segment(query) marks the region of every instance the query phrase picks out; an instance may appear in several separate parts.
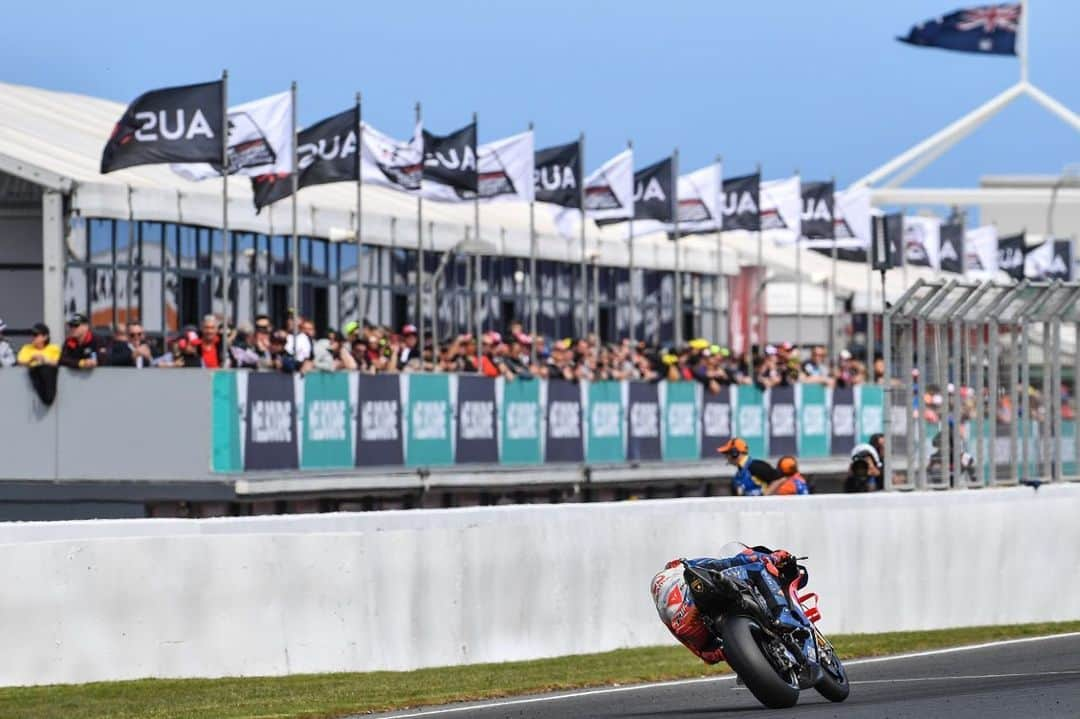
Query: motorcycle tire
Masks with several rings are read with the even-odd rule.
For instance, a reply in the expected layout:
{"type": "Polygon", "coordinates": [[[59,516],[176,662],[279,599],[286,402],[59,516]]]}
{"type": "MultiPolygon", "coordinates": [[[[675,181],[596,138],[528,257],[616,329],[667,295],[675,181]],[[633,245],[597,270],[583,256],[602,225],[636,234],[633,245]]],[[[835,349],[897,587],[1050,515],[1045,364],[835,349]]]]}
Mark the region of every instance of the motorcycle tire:
{"type": "Polygon", "coordinates": [[[766,707],[774,709],[790,708],[797,703],[799,695],[799,684],[784,679],[766,656],[755,634],[762,631],[756,621],[742,615],[730,615],[724,617],[721,623],[720,632],[723,639],[725,658],[752,694],[766,707]]]}
{"type": "Polygon", "coordinates": [[[835,669],[825,663],[821,665],[822,677],[813,688],[824,697],[833,702],[843,702],[848,698],[850,691],[850,685],[847,678],[846,671],[839,659],[834,657],[835,669]]]}

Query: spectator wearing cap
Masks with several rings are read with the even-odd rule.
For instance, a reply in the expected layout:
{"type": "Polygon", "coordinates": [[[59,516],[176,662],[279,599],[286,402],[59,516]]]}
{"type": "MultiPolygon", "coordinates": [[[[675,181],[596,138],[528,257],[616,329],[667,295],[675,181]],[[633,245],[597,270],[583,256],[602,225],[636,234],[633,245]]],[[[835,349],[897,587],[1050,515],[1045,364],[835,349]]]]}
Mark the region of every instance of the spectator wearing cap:
{"type": "Polygon", "coordinates": [[[733,437],[716,451],[726,457],[729,464],[735,467],[735,474],[732,481],[732,494],[740,496],[761,496],[773,481],[783,478],[782,474],[765,461],[752,458],[747,444],[743,438],[733,437]]]}
{"type": "Polygon", "coordinates": [[[287,349],[289,335],[283,331],[280,330],[273,332],[270,338],[270,369],[288,373],[292,373],[300,370],[301,364],[287,349]]]}
{"type": "Polygon", "coordinates": [[[0,367],[10,367],[15,365],[17,361],[17,357],[10,343],[4,336],[7,326],[3,319],[0,319],[0,367]]]}
{"type": "Polygon", "coordinates": [[[532,377],[532,371],[530,360],[532,341],[528,334],[519,331],[510,335],[510,340],[506,347],[504,361],[507,367],[515,377],[532,377]]]}
{"type": "Polygon", "coordinates": [[[42,323],[35,323],[32,328],[32,341],[20,348],[17,358],[17,362],[20,366],[33,367],[44,365],[58,365],[61,353],[60,347],[50,342],[50,332],[48,326],[42,323]]]}
{"type": "Polygon", "coordinates": [[[416,326],[412,324],[405,324],[401,330],[401,335],[402,339],[397,353],[396,366],[399,371],[422,369],[422,360],[418,346],[418,331],[416,326]]]}
{"type": "Polygon", "coordinates": [[[507,366],[501,351],[502,339],[500,333],[492,330],[483,335],[481,343],[482,354],[480,361],[480,373],[485,376],[493,378],[502,376],[508,379],[514,379],[514,374],[507,366]]]}
{"type": "Polygon", "coordinates": [[[182,368],[203,368],[202,343],[200,335],[193,327],[189,326],[183,330],[174,343],[173,359],[172,366],[182,368]]]}
{"type": "Polygon", "coordinates": [[[89,328],[86,316],[78,312],[70,314],[67,320],[67,336],[61,350],[60,365],[71,368],[82,369],[90,369],[98,366],[97,353],[95,347],[93,335],[89,328]]]}

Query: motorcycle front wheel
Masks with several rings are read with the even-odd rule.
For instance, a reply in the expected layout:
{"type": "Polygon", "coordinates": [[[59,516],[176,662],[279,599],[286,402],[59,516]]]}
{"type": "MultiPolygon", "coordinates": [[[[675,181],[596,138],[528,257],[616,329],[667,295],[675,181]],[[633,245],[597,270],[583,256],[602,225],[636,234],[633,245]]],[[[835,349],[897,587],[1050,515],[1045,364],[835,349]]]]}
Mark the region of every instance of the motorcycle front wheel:
{"type": "Polygon", "coordinates": [[[723,618],[720,626],[725,658],[753,695],[765,706],[774,709],[789,708],[797,703],[799,695],[799,685],[796,677],[789,672],[787,677],[782,675],[783,670],[774,664],[765,645],[772,639],[753,619],[738,615],[728,615],[723,618]]]}
{"type": "Polygon", "coordinates": [[[842,702],[848,698],[850,691],[850,685],[844,668],[831,644],[819,632],[817,636],[819,643],[819,663],[822,669],[822,677],[814,687],[825,698],[833,702],[842,702]]]}

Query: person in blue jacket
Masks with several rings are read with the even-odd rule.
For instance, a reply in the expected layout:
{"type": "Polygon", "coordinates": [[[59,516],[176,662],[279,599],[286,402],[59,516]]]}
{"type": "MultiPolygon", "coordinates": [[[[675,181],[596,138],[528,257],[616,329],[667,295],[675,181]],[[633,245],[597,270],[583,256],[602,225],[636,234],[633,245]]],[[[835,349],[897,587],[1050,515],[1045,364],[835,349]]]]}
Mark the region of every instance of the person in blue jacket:
{"type": "Polygon", "coordinates": [[[773,482],[783,478],[782,474],[766,461],[751,458],[748,446],[744,439],[735,436],[716,450],[727,458],[728,463],[736,468],[735,474],[732,480],[732,494],[739,496],[762,496],[773,482]]]}

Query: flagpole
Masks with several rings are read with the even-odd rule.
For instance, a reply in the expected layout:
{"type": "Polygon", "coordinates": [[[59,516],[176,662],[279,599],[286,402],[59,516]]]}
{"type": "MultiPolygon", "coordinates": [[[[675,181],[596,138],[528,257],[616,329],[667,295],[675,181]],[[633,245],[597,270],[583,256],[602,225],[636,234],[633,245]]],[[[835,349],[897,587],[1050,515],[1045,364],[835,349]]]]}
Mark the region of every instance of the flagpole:
{"type": "Polygon", "coordinates": [[[675,343],[677,348],[681,348],[683,344],[683,295],[682,276],[680,264],[679,242],[678,191],[678,176],[679,152],[677,146],[672,153],[672,190],[671,207],[673,226],[673,236],[675,259],[674,281],[675,285],[675,343]]]}
{"type": "MultiPolygon", "coordinates": [[[[356,106],[357,142],[355,165],[356,177],[356,233],[355,237],[357,248],[357,282],[362,276],[359,265],[362,254],[360,250],[361,245],[362,219],[362,161],[363,139],[362,102],[361,92],[356,92],[355,102],[356,106]]],[[[341,303],[341,294],[339,293],[338,300],[339,308],[341,303]]],[[[339,327],[342,325],[339,309],[339,327]]]]}
{"type": "MultiPolygon", "coordinates": [[[[586,222],[584,198],[584,188],[582,187],[579,193],[580,197],[579,203],[581,211],[580,238],[581,250],[580,264],[581,280],[581,291],[582,295],[579,301],[581,308],[581,321],[579,337],[584,338],[588,333],[588,318],[589,310],[586,259],[587,244],[586,235],[586,222]]],[[[579,135],[579,160],[584,164],[585,148],[584,132],[579,135]]]]}
{"type": "Polygon", "coordinates": [[[291,184],[292,194],[291,199],[292,217],[291,236],[292,252],[292,289],[294,326],[293,331],[293,353],[295,358],[299,350],[298,339],[300,319],[302,314],[301,309],[299,273],[300,264],[299,255],[299,244],[297,226],[298,165],[297,84],[294,80],[291,84],[292,159],[291,172],[291,184]]]}
{"type": "MultiPolygon", "coordinates": [[[[633,212],[633,207],[631,212],[628,225],[628,250],[629,290],[628,294],[629,308],[629,332],[628,336],[632,345],[635,342],[637,306],[635,301],[634,280],[634,271],[633,212]]],[[[627,148],[632,154],[633,146],[632,140],[627,140],[627,148]]],[[[584,221],[584,212],[582,220],[584,221]]]]}
{"type": "MultiPolygon", "coordinates": [[[[421,148],[421,179],[417,191],[417,268],[415,298],[416,325],[418,329],[418,345],[421,358],[421,368],[423,368],[423,350],[425,343],[425,324],[422,310],[423,296],[424,267],[423,228],[423,200],[422,191],[423,181],[422,177],[423,171],[423,148],[421,148]]],[[[421,104],[418,100],[415,105],[415,121],[418,126],[422,121],[422,111],[421,104]]]]}
{"type": "Polygon", "coordinates": [[[757,246],[757,256],[756,263],[760,277],[760,283],[755,296],[755,307],[756,327],[755,338],[759,347],[759,352],[764,355],[765,336],[764,327],[765,321],[763,303],[763,298],[766,291],[765,283],[767,276],[764,267],[763,249],[764,245],[763,234],[761,226],[761,199],[760,195],[761,177],[761,165],[759,161],[756,166],[756,173],[758,177],[759,196],[758,211],[757,246]]]}
{"type": "MultiPolygon", "coordinates": [[[[482,327],[482,311],[487,308],[480,305],[485,301],[483,293],[479,290],[482,279],[482,256],[478,252],[475,257],[476,273],[474,287],[474,295],[477,299],[475,307],[476,312],[475,319],[476,331],[477,367],[482,370],[481,358],[482,354],[482,343],[480,338],[482,327]]],[[[476,190],[474,194],[474,235],[478,247],[481,241],[480,232],[480,198],[479,175],[479,159],[477,155],[476,160],[476,190]]],[[[478,113],[474,111],[472,117],[474,128],[474,139],[475,143],[474,152],[478,152],[479,141],[478,113]]]]}
{"type": "Polygon", "coordinates": [[[835,177],[831,177],[830,182],[833,194],[833,220],[831,252],[831,280],[826,299],[828,303],[828,320],[829,336],[828,340],[829,354],[829,364],[834,367],[837,355],[836,350],[836,296],[838,261],[838,252],[836,230],[835,177]]]}
{"type": "Polygon", "coordinates": [[[717,344],[721,342],[721,329],[725,324],[722,310],[724,302],[724,269],[722,235],[722,229],[724,198],[722,186],[722,156],[717,155],[715,161],[715,170],[720,174],[716,179],[716,185],[719,196],[716,200],[717,214],[716,223],[717,269],[717,275],[714,293],[714,323],[713,342],[717,344]]]}
{"type": "MultiPolygon", "coordinates": [[[[875,337],[873,314],[873,273],[872,252],[867,252],[867,278],[866,335],[866,349],[865,353],[866,359],[867,384],[871,384],[873,373],[874,341],[875,337]]],[[[891,251],[891,246],[887,237],[884,244],[885,261],[891,251]]]]}
{"type": "MultiPolygon", "coordinates": [[[[535,366],[537,359],[536,339],[537,335],[537,300],[538,296],[537,281],[537,241],[535,227],[535,188],[529,204],[530,267],[529,278],[530,335],[532,339],[530,347],[530,362],[535,366]]],[[[534,125],[530,120],[528,127],[529,132],[533,133],[534,125]]]]}
{"type": "Polygon", "coordinates": [[[230,324],[230,295],[229,291],[230,271],[230,255],[228,205],[228,178],[229,174],[228,155],[228,73],[226,68],[222,73],[222,110],[223,114],[222,133],[222,176],[223,180],[222,197],[222,234],[223,256],[222,279],[223,305],[223,354],[220,365],[223,368],[227,367],[230,347],[229,332],[230,324]]]}
{"type": "MultiPolygon", "coordinates": [[[[797,351],[801,352],[802,346],[802,318],[803,314],[802,297],[803,284],[802,265],[802,242],[801,221],[800,223],[800,232],[795,236],[796,266],[796,313],[795,344],[797,351]]],[[[795,169],[794,175],[799,179],[799,170],[795,169]]],[[[800,190],[800,205],[802,204],[801,199],[801,177],[799,184],[800,190]]]]}

